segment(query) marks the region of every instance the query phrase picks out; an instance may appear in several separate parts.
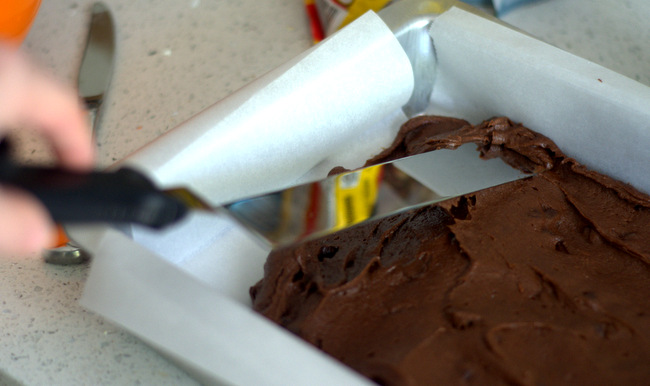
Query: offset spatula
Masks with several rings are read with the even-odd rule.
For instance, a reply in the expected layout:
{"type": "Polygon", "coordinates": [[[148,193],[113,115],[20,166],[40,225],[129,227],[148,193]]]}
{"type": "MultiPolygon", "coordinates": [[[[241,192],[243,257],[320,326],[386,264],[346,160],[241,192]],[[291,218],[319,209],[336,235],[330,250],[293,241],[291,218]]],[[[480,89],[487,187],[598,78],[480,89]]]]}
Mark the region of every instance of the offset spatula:
{"type": "Polygon", "coordinates": [[[456,150],[440,150],[418,155],[329,177],[322,180],[214,207],[187,188],[159,190],[143,173],[125,168],[109,172],[78,173],[55,168],[45,168],[17,165],[10,162],[4,142],[0,147],[0,182],[24,189],[35,195],[47,208],[55,221],[63,223],[79,222],[135,223],[154,228],[161,228],[180,221],[192,210],[224,211],[272,246],[281,246],[327,234],[366,221],[512,181],[527,176],[497,159],[480,160],[472,144],[463,146],[456,150]]]}

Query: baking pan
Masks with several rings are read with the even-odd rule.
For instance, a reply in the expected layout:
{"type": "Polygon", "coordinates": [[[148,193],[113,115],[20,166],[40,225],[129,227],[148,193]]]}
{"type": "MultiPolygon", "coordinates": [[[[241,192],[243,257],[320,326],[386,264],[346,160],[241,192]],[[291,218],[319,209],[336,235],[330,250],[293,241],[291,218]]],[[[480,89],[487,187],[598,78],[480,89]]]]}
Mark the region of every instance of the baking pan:
{"type": "MultiPolygon", "coordinates": [[[[402,109],[414,92],[412,65],[394,36],[375,14],[368,14],[306,53],[213,106],[119,163],[142,169],[163,185],[187,184],[218,204],[229,199],[322,177],[333,166],[356,167],[391,141],[400,124],[408,118],[402,109]],[[221,157],[217,152],[225,142],[231,149],[248,136],[247,125],[263,122],[286,112],[299,116],[299,120],[281,123],[299,125],[264,129],[260,136],[269,135],[288,150],[273,154],[261,143],[221,157]],[[302,97],[326,94],[343,98],[343,103],[315,107],[305,113],[288,92],[302,97]],[[341,73],[311,73],[297,84],[293,81],[325,61],[330,70],[341,59],[341,73]],[[406,71],[388,79],[380,60],[406,71]],[[381,92],[372,96],[376,89],[358,89],[373,78],[381,92]],[[368,50],[353,54],[345,51],[345,46],[357,44],[368,50]],[[324,132],[318,123],[333,118],[332,130],[324,132]],[[351,65],[361,65],[359,73],[344,77],[351,65]],[[276,186],[265,185],[265,173],[274,176],[276,186]],[[238,166],[255,172],[243,175],[238,166]],[[300,148],[311,154],[297,154],[300,148]]],[[[166,232],[152,232],[136,227],[117,229],[106,226],[70,228],[71,236],[95,255],[82,300],[82,305],[120,325],[153,346],[205,383],[254,384],[319,383],[328,384],[364,384],[368,381],[251,310],[247,289],[262,277],[267,251],[249,238],[248,234],[227,218],[198,215],[166,232]]],[[[650,155],[645,149],[650,145],[650,88],[551,46],[459,4],[421,0],[420,7],[441,7],[425,25],[435,49],[435,83],[426,112],[464,118],[473,123],[504,114],[553,139],[566,153],[590,167],[650,192],[650,183],[644,174],[650,155]]],[[[406,15],[407,27],[422,28],[422,15],[406,15]]]]}

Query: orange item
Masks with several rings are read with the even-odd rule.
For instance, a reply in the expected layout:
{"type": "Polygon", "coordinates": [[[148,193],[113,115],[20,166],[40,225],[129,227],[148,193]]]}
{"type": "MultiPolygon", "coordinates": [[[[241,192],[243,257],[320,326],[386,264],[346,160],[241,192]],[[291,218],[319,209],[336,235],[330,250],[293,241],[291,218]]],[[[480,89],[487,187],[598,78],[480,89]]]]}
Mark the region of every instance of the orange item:
{"type": "Polygon", "coordinates": [[[0,0],[0,40],[17,45],[21,44],[25,37],[37,13],[41,0],[0,0]]]}
{"type": "Polygon", "coordinates": [[[56,248],[64,246],[70,241],[65,232],[65,231],[61,225],[57,225],[56,230],[56,237],[53,244],[50,248],[56,248]]]}

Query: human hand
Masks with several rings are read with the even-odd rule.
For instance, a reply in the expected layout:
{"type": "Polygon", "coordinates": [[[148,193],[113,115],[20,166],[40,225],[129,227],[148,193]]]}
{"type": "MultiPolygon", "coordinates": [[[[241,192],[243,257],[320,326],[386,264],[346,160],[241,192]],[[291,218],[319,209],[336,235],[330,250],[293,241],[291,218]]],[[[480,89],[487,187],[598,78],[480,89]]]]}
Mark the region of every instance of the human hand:
{"type": "MultiPolygon", "coordinates": [[[[44,137],[51,146],[62,166],[77,170],[89,170],[93,164],[94,150],[92,144],[92,136],[87,120],[87,116],[74,90],[58,82],[34,66],[24,56],[14,49],[0,44],[0,137],[6,135],[10,128],[22,128],[35,131],[44,137]]],[[[54,236],[54,225],[43,205],[35,198],[27,193],[13,188],[0,186],[0,256],[11,255],[24,255],[38,251],[48,246],[54,236]]]]}

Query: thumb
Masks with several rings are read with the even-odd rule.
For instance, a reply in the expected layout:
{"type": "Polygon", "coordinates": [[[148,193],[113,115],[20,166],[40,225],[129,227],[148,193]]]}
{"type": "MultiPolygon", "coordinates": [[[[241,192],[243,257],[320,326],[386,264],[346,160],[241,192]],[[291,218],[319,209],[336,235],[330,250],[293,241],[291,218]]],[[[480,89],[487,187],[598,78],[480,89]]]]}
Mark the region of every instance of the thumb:
{"type": "Polygon", "coordinates": [[[25,255],[37,252],[48,246],[52,238],[54,226],[45,208],[34,198],[28,194],[12,188],[0,187],[0,256],[17,255],[25,255]]]}

